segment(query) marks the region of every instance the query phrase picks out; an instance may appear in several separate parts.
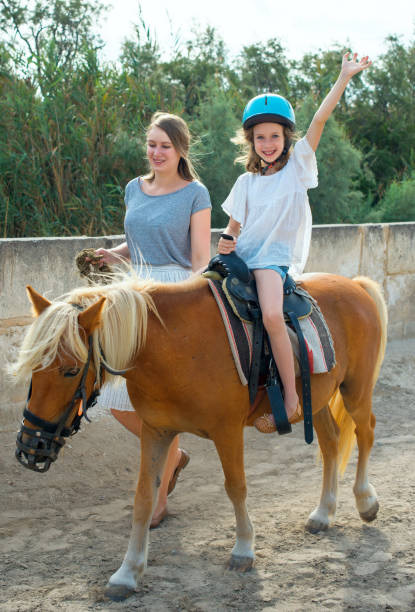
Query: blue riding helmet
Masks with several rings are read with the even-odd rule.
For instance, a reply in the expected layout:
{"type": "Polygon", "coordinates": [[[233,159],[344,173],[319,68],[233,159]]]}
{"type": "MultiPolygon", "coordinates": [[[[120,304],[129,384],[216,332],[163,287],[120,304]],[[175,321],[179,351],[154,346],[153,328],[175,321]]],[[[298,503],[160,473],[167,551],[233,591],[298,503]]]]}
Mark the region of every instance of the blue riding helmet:
{"type": "Polygon", "coordinates": [[[286,125],[293,130],[295,129],[295,116],[294,111],[290,103],[283,97],[276,94],[269,93],[259,95],[250,100],[246,106],[243,115],[242,123],[245,130],[257,124],[267,122],[272,122],[286,125]]]}

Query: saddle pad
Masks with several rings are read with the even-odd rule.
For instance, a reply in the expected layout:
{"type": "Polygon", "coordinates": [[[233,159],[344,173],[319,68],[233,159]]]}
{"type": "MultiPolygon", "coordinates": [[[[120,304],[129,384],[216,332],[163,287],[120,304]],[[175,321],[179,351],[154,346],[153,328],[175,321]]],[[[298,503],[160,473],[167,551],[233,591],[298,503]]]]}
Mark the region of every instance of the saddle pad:
{"type": "MultiPolygon", "coordinates": [[[[222,289],[221,282],[207,279],[213,295],[218,305],[225,327],[236,368],[242,384],[247,386],[252,358],[252,347],[253,325],[240,320],[233,311],[222,289]]],[[[331,335],[323,316],[315,300],[311,297],[313,305],[312,313],[306,318],[299,321],[306,342],[309,359],[311,374],[325,373],[331,370],[335,364],[335,354],[331,335]]],[[[297,334],[287,325],[287,329],[295,357],[299,361],[299,348],[297,334]]]]}
{"type": "Polygon", "coordinates": [[[239,377],[242,385],[247,385],[248,381],[252,356],[252,334],[253,326],[243,321],[236,316],[229,303],[222,289],[222,285],[221,281],[215,281],[207,279],[211,290],[219,308],[225,327],[229,343],[239,377]]]}

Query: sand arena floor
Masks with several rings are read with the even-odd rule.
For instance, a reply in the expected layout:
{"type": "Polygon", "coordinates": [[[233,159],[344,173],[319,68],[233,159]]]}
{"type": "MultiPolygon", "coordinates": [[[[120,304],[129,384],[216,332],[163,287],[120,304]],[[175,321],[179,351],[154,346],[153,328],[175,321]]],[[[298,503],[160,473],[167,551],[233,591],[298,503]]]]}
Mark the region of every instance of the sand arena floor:
{"type": "Polygon", "coordinates": [[[385,363],[375,392],[376,438],[370,465],[370,478],[378,493],[380,508],[378,519],[369,525],[362,523],[355,508],[352,492],[356,456],[355,452],[339,488],[339,503],[335,524],[325,533],[314,535],[305,532],[304,525],[320,496],[321,466],[316,460],[316,444],[309,448],[302,440],[302,425],[296,426],[293,436],[264,436],[253,430],[246,430],[246,469],[248,485],[248,506],[256,531],[256,565],[250,573],[240,574],[224,569],[235,539],[234,513],[223,488],[223,475],[212,443],[186,434],[181,443],[191,454],[191,461],[169,501],[170,516],[151,536],[148,570],[136,594],[122,604],[104,600],[103,590],[108,577],[118,568],[127,546],[139,455],[138,443],[110,417],[97,418],[72,440],[47,474],[33,474],[19,465],[14,458],[16,426],[1,433],[0,546],[0,609],[5,612],[113,610],[176,611],[282,611],[353,610],[366,611],[415,609],[415,529],[414,525],[415,405],[414,400],[415,340],[389,344],[385,363]]]}

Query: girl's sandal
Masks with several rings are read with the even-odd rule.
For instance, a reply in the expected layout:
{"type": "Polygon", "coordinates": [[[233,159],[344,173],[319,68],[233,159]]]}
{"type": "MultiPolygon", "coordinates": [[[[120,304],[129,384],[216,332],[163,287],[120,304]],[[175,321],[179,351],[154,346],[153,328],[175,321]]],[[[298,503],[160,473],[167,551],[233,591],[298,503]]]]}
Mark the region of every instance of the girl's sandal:
{"type": "MultiPolygon", "coordinates": [[[[257,418],[253,423],[257,430],[265,434],[269,433],[273,433],[277,430],[274,419],[271,413],[267,413],[257,418]]],[[[289,420],[290,423],[296,422],[302,418],[302,412],[300,403],[298,401],[297,407],[295,412],[289,420]]]]}
{"type": "Polygon", "coordinates": [[[150,525],[150,529],[154,529],[160,526],[164,519],[168,516],[168,511],[166,506],[161,513],[156,517],[153,516],[150,525]]]}
{"type": "Polygon", "coordinates": [[[257,430],[264,434],[273,433],[277,430],[274,419],[272,414],[264,414],[256,419],[253,424],[257,430]]]}

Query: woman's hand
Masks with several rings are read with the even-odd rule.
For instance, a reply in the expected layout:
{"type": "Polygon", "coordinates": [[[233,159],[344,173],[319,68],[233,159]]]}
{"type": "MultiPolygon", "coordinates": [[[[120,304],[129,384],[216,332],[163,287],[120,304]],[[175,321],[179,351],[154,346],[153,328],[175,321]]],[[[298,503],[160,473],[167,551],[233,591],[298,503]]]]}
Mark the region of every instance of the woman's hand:
{"type": "Polygon", "coordinates": [[[360,72],[368,68],[372,65],[372,61],[370,61],[368,56],[362,57],[360,61],[357,60],[358,54],[354,53],[350,59],[351,53],[348,52],[343,55],[340,76],[349,79],[360,72]]]}
{"type": "MultiPolygon", "coordinates": [[[[105,264],[111,265],[112,264],[120,263],[120,259],[122,259],[119,254],[115,253],[110,249],[99,248],[95,250],[95,256],[100,257],[100,260],[97,267],[101,268],[105,264]]],[[[90,258],[86,258],[86,262],[90,260],[90,258]]]]}
{"type": "Polygon", "coordinates": [[[232,240],[223,238],[221,237],[218,243],[218,253],[221,254],[228,254],[232,252],[236,249],[237,241],[237,240],[234,236],[232,240]]]}

